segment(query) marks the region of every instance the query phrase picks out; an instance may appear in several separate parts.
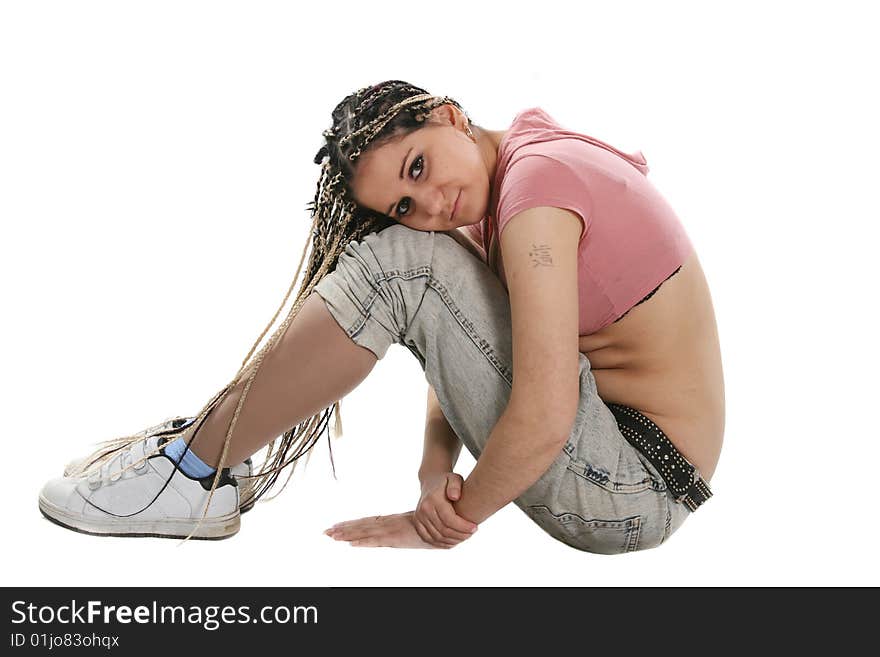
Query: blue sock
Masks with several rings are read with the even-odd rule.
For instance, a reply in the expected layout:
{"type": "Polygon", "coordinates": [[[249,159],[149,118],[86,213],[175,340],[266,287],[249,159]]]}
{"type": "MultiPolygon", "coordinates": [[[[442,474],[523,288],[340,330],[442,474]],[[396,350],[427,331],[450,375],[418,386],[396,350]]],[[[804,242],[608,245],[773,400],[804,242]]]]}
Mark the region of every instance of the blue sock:
{"type": "MultiPolygon", "coordinates": [[[[216,472],[216,469],[203,462],[191,449],[187,449],[185,454],[180,462],[179,467],[184,473],[193,478],[203,478],[216,472]]],[[[169,457],[176,463],[180,458],[186,448],[186,443],[182,437],[179,438],[169,443],[164,446],[165,454],[169,457]]]]}

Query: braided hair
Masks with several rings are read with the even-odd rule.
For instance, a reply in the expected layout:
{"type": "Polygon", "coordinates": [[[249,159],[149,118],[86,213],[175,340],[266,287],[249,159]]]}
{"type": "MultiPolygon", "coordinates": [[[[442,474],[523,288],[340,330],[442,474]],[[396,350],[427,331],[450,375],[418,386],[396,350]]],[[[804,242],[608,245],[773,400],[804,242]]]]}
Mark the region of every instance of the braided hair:
{"type": "Polygon", "coordinates": [[[367,233],[378,232],[398,222],[388,216],[358,205],[354,198],[351,186],[358,157],[370,147],[375,149],[389,142],[403,137],[425,126],[425,120],[434,108],[447,104],[452,104],[464,112],[459,103],[448,97],[433,96],[423,89],[399,80],[391,80],[369,87],[363,88],[345,98],[332,112],[333,126],[322,133],[326,142],[315,155],[314,162],[323,165],[314,201],[306,207],[314,214],[316,224],[312,234],[314,246],[306,278],[314,276],[325,258],[329,261],[331,271],[335,266],[338,257],[350,241],[362,239],[367,233]],[[332,235],[341,238],[335,249],[329,248],[332,235]]]}
{"type": "MultiPolygon", "coordinates": [[[[363,239],[367,234],[379,232],[398,222],[388,216],[359,205],[354,199],[352,184],[358,157],[368,150],[401,138],[425,126],[432,109],[447,104],[455,106],[467,116],[459,103],[447,96],[435,96],[420,88],[400,80],[391,80],[362,88],[344,98],[332,111],[332,126],[322,132],[325,142],[314,157],[314,163],[322,165],[314,199],[305,208],[312,214],[311,251],[304,278],[287,317],[251,361],[254,351],[284,307],[299,277],[309,244],[305,246],[294,278],[278,309],[251,348],[234,378],[205,405],[192,422],[198,424],[190,439],[190,443],[212,409],[247,375],[247,380],[228,428],[223,449],[201,522],[204,518],[226,462],[230,439],[248,391],[267,352],[283,335],[318,282],[335,268],[339,257],[351,242],[363,239]]],[[[307,455],[327,428],[330,414],[335,411],[334,438],[343,436],[339,400],[284,433],[277,448],[275,438],[269,443],[266,457],[258,472],[245,481],[240,477],[240,508],[248,508],[272,489],[283,469],[292,466],[281,490],[286,486],[300,457],[307,455]]],[[[100,466],[120,450],[143,438],[142,433],[106,441],[71,474],[79,474],[100,466]]],[[[138,461],[127,467],[139,466],[138,461]]]]}

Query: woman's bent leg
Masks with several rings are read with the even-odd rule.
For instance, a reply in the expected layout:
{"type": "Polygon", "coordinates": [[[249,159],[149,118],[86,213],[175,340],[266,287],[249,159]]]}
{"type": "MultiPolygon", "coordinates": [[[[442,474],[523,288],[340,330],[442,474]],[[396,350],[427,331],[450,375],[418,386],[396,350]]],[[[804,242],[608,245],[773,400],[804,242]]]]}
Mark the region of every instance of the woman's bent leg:
{"type": "MultiPolygon", "coordinates": [[[[356,344],[340,328],[319,296],[312,294],[304,302],[298,314],[278,341],[266,353],[238,417],[227,456],[227,464],[239,463],[294,426],[341,399],[358,385],[371,371],[377,360],[372,352],[356,344]]],[[[210,413],[194,438],[191,448],[206,464],[216,467],[219,462],[229,425],[254,364],[252,361],[236,385],[210,413]]]]}
{"type": "MultiPolygon", "coordinates": [[[[446,419],[476,460],[509,401],[513,381],[511,320],[508,294],[497,277],[479,260],[446,233],[417,231],[397,224],[349,245],[341,256],[335,270],[314,288],[349,339],[382,358],[392,343],[402,344],[417,358],[430,385],[434,388],[446,419]]],[[[669,535],[670,501],[660,475],[624,438],[611,411],[598,396],[589,360],[580,353],[580,404],[568,441],[548,470],[514,502],[551,536],[575,548],[594,552],[617,553],[657,546],[669,535]]]]}

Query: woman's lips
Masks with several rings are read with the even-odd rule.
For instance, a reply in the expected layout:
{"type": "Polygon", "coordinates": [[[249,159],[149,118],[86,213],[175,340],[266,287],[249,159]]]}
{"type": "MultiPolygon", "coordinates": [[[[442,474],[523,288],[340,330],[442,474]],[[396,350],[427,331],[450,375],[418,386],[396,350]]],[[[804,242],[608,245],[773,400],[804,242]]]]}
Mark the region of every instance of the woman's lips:
{"type": "Polygon", "coordinates": [[[456,199],[452,212],[451,216],[450,221],[453,221],[455,217],[457,210],[459,199],[460,199],[461,191],[459,191],[459,194],[456,199]]]}

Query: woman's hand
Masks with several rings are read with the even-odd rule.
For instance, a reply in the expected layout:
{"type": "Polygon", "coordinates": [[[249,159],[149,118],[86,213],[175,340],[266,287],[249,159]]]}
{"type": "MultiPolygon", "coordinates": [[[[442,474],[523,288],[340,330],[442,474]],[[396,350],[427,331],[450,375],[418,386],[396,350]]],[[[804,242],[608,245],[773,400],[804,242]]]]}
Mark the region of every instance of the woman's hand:
{"type": "Polygon", "coordinates": [[[446,472],[428,476],[422,483],[421,497],[413,516],[413,523],[420,538],[435,547],[444,548],[452,547],[470,537],[477,528],[476,524],[458,515],[451,503],[460,499],[463,479],[458,473],[446,472]]]}
{"type": "MultiPolygon", "coordinates": [[[[436,546],[422,540],[418,534],[412,521],[414,510],[405,513],[382,516],[372,516],[339,523],[326,531],[325,534],[338,541],[347,541],[351,546],[364,547],[382,547],[436,549],[436,546]]],[[[439,549],[448,549],[453,546],[444,545],[439,549]]]]}

